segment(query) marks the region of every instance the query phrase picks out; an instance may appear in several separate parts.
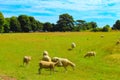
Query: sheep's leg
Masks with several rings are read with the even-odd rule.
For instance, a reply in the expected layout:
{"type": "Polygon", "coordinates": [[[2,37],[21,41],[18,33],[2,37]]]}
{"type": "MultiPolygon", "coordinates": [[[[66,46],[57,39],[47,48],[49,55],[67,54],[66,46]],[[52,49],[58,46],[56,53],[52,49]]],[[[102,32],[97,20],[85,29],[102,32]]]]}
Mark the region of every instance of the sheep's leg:
{"type": "Polygon", "coordinates": [[[65,72],[67,72],[67,69],[64,65],[65,72]]]}
{"type": "Polygon", "coordinates": [[[55,69],[53,67],[53,72],[55,72],[55,69]]]}
{"type": "Polygon", "coordinates": [[[54,74],[55,70],[53,67],[53,70],[52,68],[54,74]]]}
{"type": "Polygon", "coordinates": [[[39,74],[41,74],[41,68],[39,68],[38,71],[39,74]]]}
{"type": "Polygon", "coordinates": [[[50,67],[50,76],[51,74],[52,69],[50,67]]]}
{"type": "Polygon", "coordinates": [[[24,62],[23,60],[23,64],[24,66],[24,62]]]}
{"type": "Polygon", "coordinates": [[[89,59],[91,56],[92,55],[89,55],[89,59]]]}
{"type": "Polygon", "coordinates": [[[50,68],[50,73],[51,75],[53,71],[54,74],[54,68],[50,68]]]}
{"type": "Polygon", "coordinates": [[[25,60],[23,60],[23,65],[25,65],[25,60]]]}

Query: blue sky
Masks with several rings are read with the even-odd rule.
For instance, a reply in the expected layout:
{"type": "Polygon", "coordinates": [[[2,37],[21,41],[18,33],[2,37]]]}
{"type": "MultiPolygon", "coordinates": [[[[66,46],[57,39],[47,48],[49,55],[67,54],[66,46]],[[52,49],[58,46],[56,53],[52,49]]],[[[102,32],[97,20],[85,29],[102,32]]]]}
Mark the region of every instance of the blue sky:
{"type": "Polygon", "coordinates": [[[29,16],[34,16],[35,18],[36,19],[42,22],[47,22],[56,23],[59,18],[59,15],[65,13],[67,13],[73,16],[74,20],[84,20],[88,22],[94,21],[97,22],[97,23],[99,27],[103,27],[104,25],[109,24],[111,27],[115,22],[116,20],[120,19],[120,10],[119,6],[120,4],[120,0],[0,0],[0,10],[4,15],[4,17],[18,16],[22,14],[25,14],[29,16]]]}

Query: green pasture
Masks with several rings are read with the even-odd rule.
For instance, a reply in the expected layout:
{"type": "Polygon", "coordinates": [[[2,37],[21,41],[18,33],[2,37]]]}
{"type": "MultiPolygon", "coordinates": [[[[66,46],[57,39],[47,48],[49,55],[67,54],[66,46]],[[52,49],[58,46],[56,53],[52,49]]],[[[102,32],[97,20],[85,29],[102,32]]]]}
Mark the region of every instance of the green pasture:
{"type": "Polygon", "coordinates": [[[120,80],[120,44],[116,45],[116,41],[120,39],[120,32],[55,32],[51,33],[47,32],[45,33],[18,33],[0,34],[0,75],[4,75],[16,78],[18,80],[120,80]],[[73,70],[69,65],[68,70],[69,71],[65,72],[63,67],[55,67],[56,72],[55,72],[50,75],[50,71],[45,69],[44,68],[39,76],[38,71],[38,67],[39,69],[38,63],[42,57],[43,50],[47,50],[49,53],[50,57],[56,57],[54,56],[67,58],[76,64],[75,70],[73,70]],[[32,56],[32,60],[28,66],[23,66],[22,60],[25,55],[27,55],[32,56]],[[85,53],[89,52],[87,51],[95,51],[96,53],[96,57],[84,58],[85,53]],[[73,42],[77,43],[76,44],[76,48],[72,49],[74,50],[69,50],[71,47],[71,43],[73,42]],[[101,35],[105,35],[102,38],[101,35]]]}

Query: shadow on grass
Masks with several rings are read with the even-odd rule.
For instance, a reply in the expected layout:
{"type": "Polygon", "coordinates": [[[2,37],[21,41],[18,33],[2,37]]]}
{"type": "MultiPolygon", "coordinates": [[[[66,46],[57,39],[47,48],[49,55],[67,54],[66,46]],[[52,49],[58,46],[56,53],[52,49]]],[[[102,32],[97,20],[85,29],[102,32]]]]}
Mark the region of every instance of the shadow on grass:
{"type": "Polygon", "coordinates": [[[73,48],[69,48],[68,51],[71,51],[72,49],[73,48]]]}

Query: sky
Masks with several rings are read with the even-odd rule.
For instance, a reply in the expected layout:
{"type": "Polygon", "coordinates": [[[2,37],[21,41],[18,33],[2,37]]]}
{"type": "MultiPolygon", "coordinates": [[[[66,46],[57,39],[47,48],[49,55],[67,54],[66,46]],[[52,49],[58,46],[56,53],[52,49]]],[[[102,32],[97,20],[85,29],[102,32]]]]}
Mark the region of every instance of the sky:
{"type": "Polygon", "coordinates": [[[73,16],[74,20],[84,20],[88,22],[94,21],[95,22],[96,22],[99,27],[102,27],[106,25],[107,24],[111,26],[111,28],[116,21],[116,20],[120,19],[120,10],[119,5],[120,7],[120,0],[0,0],[0,11],[3,13],[4,17],[18,16],[22,14],[28,15],[29,16],[33,16],[35,19],[40,21],[41,22],[47,22],[56,23],[59,19],[59,15],[66,13],[67,13],[72,16],[73,16]]]}

